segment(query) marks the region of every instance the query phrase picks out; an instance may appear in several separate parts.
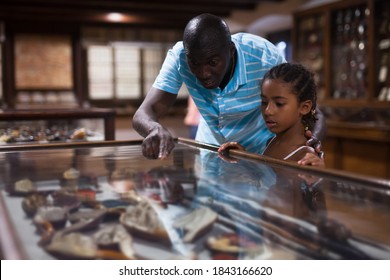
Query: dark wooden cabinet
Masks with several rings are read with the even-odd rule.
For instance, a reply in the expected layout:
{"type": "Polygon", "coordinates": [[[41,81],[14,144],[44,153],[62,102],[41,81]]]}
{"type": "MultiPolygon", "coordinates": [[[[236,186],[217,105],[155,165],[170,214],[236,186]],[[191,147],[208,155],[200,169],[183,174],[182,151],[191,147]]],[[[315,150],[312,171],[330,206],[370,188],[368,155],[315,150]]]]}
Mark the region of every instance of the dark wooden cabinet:
{"type": "Polygon", "coordinates": [[[318,105],[327,117],[328,133],[324,144],[327,166],[360,173],[390,178],[390,46],[390,2],[379,0],[348,0],[334,2],[294,12],[294,27],[293,31],[294,53],[294,60],[301,62],[314,71],[318,87],[318,105]]]}

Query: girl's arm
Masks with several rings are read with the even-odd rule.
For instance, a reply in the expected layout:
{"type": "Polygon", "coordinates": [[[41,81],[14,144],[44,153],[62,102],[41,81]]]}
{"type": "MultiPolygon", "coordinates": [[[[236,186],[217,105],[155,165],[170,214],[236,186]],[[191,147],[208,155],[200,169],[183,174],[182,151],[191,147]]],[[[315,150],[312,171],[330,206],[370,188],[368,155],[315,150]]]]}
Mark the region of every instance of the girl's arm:
{"type": "Polygon", "coordinates": [[[287,160],[296,162],[300,165],[308,165],[321,167],[325,167],[325,163],[323,158],[319,156],[315,150],[311,147],[307,146],[301,146],[293,152],[284,158],[284,160],[287,160]]]}

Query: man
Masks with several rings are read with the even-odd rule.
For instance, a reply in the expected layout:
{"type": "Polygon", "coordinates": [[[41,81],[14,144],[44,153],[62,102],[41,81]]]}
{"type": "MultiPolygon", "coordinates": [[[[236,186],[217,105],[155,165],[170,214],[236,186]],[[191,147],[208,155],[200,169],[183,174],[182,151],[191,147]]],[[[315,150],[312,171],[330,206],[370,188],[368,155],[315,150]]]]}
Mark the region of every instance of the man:
{"type": "MultiPolygon", "coordinates": [[[[158,122],[159,118],[165,114],[173,104],[181,87],[184,82],[190,94],[202,115],[195,140],[217,145],[232,141],[239,142],[249,152],[260,153],[264,150],[267,141],[272,135],[267,128],[261,115],[261,108],[260,87],[263,76],[271,67],[286,61],[275,46],[261,37],[245,33],[239,33],[231,36],[228,26],[222,19],[210,14],[202,14],[189,21],[184,31],[183,41],[179,42],[169,51],[159,74],[145,99],[135,114],[133,120],[133,126],[137,132],[145,138],[142,145],[143,155],[149,159],[166,158],[174,147],[174,141],[170,132],[158,122]]],[[[313,136],[309,141],[313,144],[319,143],[317,139],[323,139],[325,126],[322,115],[319,113],[316,127],[313,132],[313,136]]]]}

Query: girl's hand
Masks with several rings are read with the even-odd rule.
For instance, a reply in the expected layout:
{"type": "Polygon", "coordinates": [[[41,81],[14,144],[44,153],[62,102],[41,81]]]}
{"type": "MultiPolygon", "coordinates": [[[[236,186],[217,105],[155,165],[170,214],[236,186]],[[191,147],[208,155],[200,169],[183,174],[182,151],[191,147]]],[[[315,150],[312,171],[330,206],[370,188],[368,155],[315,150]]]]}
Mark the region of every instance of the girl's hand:
{"type": "Polygon", "coordinates": [[[325,167],[325,163],[323,158],[321,158],[318,156],[312,153],[306,153],[304,157],[300,160],[297,163],[300,165],[308,165],[312,166],[325,167]]]}
{"type": "Polygon", "coordinates": [[[229,156],[229,150],[234,149],[245,151],[245,148],[237,142],[229,142],[222,144],[218,150],[219,156],[221,158],[226,161],[233,163],[239,162],[238,161],[238,160],[229,156]]]}
{"type": "Polygon", "coordinates": [[[231,149],[245,150],[245,148],[237,142],[228,142],[223,144],[222,144],[218,150],[218,153],[223,153],[231,149]]]}

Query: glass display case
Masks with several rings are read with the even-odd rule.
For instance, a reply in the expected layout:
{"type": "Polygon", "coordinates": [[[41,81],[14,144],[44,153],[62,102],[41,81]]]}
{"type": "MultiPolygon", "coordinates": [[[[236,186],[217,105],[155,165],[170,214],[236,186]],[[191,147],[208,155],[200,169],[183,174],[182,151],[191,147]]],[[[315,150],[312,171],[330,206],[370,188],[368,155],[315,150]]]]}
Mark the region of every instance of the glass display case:
{"type": "Polygon", "coordinates": [[[362,4],[332,11],[331,18],[331,29],[337,32],[332,32],[331,43],[332,47],[331,52],[332,57],[331,61],[332,65],[331,71],[332,75],[332,81],[331,98],[336,99],[344,99],[351,100],[367,98],[368,86],[368,33],[367,24],[370,11],[366,4],[362,4]]]}
{"type": "Polygon", "coordinates": [[[315,72],[318,79],[320,103],[327,106],[347,106],[351,104],[358,106],[389,108],[390,94],[388,83],[390,76],[389,65],[390,38],[389,40],[390,24],[389,16],[390,8],[388,1],[376,0],[348,0],[334,2],[296,11],[294,15],[294,32],[293,36],[294,48],[294,59],[301,62],[315,72]]]}
{"type": "Polygon", "coordinates": [[[299,61],[314,71],[315,75],[315,80],[318,86],[318,99],[321,100],[325,98],[325,91],[324,48],[324,34],[325,18],[324,14],[319,13],[315,13],[306,17],[297,18],[296,22],[299,32],[299,36],[297,40],[295,59],[299,61]]]}
{"type": "Polygon", "coordinates": [[[142,156],[141,141],[114,141],[10,146],[0,153],[0,242],[4,259],[254,259],[390,259],[390,251],[390,181],[332,170],[309,167],[234,150],[226,158],[217,154],[217,147],[179,138],[170,156],[164,160],[149,160],[142,156]]]}
{"type": "Polygon", "coordinates": [[[0,145],[15,143],[25,144],[28,143],[46,143],[76,141],[90,141],[115,140],[115,111],[110,109],[49,109],[47,110],[6,110],[0,112],[0,145]]]}
{"type": "Polygon", "coordinates": [[[378,12],[379,16],[375,18],[375,30],[377,30],[377,35],[375,43],[375,49],[376,59],[379,63],[376,64],[375,72],[375,76],[377,80],[376,87],[376,98],[380,101],[390,101],[390,5],[389,1],[377,1],[375,7],[378,12]]]}

